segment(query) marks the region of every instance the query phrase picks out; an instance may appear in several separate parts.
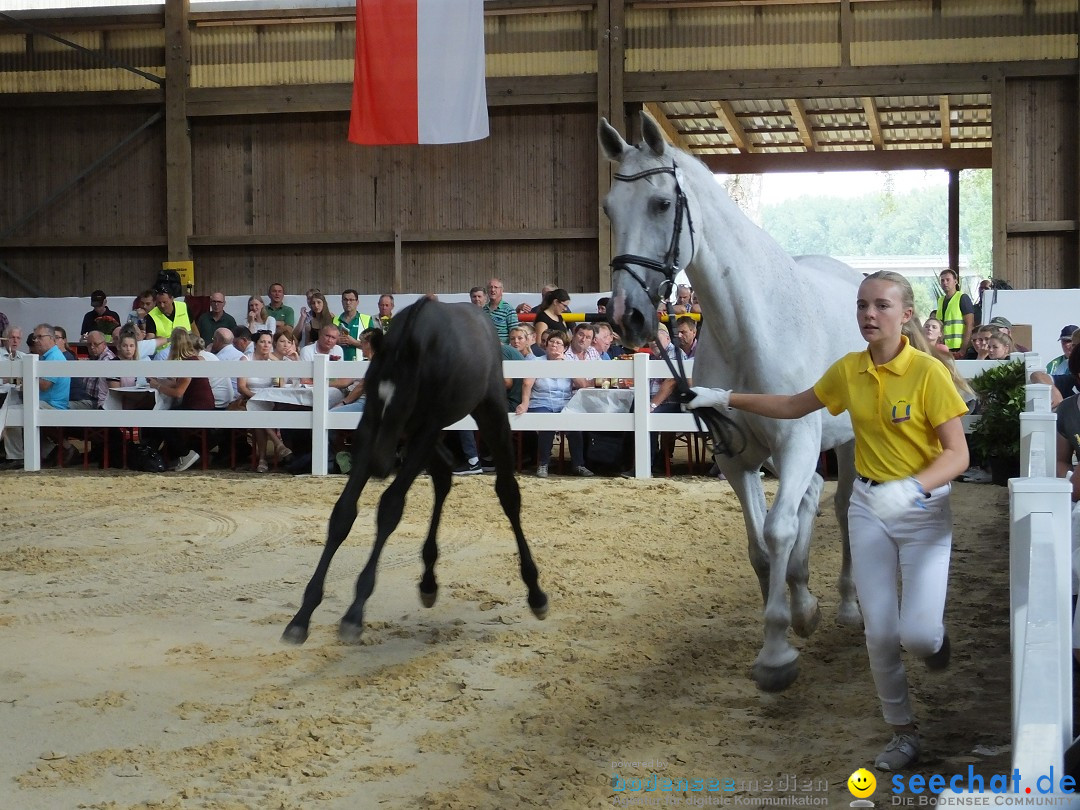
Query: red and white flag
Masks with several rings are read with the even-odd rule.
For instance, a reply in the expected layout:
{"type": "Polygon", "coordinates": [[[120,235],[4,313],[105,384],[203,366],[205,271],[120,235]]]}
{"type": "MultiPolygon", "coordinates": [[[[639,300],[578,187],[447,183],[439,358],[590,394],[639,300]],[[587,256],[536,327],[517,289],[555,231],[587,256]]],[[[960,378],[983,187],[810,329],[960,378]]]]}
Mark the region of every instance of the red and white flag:
{"type": "Polygon", "coordinates": [[[353,96],[348,141],[369,145],[460,143],[485,138],[489,133],[485,79],[483,0],[357,0],[356,43],[353,96]]]}

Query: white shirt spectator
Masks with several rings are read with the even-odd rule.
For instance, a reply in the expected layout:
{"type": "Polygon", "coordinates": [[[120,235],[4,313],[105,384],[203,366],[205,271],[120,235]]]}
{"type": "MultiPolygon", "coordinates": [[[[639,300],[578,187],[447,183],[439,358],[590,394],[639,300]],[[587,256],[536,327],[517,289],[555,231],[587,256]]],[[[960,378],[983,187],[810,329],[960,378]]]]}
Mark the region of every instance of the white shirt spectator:
{"type": "MultiPolygon", "coordinates": [[[[215,398],[215,409],[225,409],[236,397],[235,384],[235,378],[223,377],[213,377],[208,379],[215,398]]],[[[220,358],[208,350],[204,349],[199,354],[204,360],[217,362],[220,358]]]]}
{"type": "MultiPolygon", "coordinates": [[[[313,361],[316,354],[317,343],[313,343],[305,346],[301,349],[299,355],[301,361],[313,361]]],[[[334,345],[328,355],[338,359],[343,359],[343,349],[338,345],[334,345]]]]}

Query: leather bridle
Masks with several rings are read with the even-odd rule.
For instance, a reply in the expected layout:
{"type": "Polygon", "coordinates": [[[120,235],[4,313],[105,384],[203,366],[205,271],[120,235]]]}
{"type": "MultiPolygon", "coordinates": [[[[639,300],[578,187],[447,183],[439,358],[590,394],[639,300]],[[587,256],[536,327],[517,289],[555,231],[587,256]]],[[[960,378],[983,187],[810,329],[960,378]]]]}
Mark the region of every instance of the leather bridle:
{"type": "MultiPolygon", "coordinates": [[[[684,217],[689,230],[692,262],[695,250],[694,231],[686,195],[679,181],[677,165],[673,159],[671,166],[659,166],[632,174],[614,173],[614,180],[629,182],[660,174],[669,174],[673,177],[676,202],[671,240],[662,261],[634,254],[619,254],[610,261],[612,271],[624,271],[641,286],[655,309],[661,301],[665,301],[670,335],[674,341],[676,319],[670,297],[676,283],[676,276],[683,269],[679,264],[679,243],[684,217]],[[660,272],[664,277],[657,289],[653,290],[642,276],[634,270],[634,265],[660,272]]],[[[740,454],[746,449],[747,439],[740,426],[723,413],[712,408],[691,409],[700,431],[703,421],[708,428],[713,440],[714,451],[730,457],[740,454]]],[[[685,373],[681,352],[675,351],[677,366],[658,341],[653,341],[659,354],[665,361],[676,383],[677,397],[684,405],[696,396],[691,389],[685,373]]]]}

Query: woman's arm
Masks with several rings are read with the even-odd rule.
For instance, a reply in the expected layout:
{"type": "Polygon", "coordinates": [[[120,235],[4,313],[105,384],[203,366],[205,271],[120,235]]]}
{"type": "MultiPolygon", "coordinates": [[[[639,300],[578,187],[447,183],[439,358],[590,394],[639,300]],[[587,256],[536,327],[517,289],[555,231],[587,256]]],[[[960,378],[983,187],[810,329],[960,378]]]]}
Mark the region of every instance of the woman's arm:
{"type": "Polygon", "coordinates": [[[1056,466],[1057,476],[1064,478],[1072,471],[1072,491],[1071,498],[1072,502],[1080,501],[1080,478],[1073,466],[1073,450],[1069,440],[1057,433],[1056,438],[1056,466]]]}
{"type": "Polygon", "coordinates": [[[783,419],[797,419],[824,407],[812,388],[794,395],[739,393],[731,392],[729,401],[730,407],[768,417],[783,419]]]}
{"type": "Polygon", "coordinates": [[[147,381],[150,387],[157,390],[164,395],[178,399],[183,397],[190,383],[190,378],[177,378],[170,383],[166,380],[162,378],[152,378],[147,381]]]}
{"type": "Polygon", "coordinates": [[[942,453],[923,470],[914,476],[925,492],[929,491],[951,481],[965,471],[969,465],[969,453],[961,419],[959,415],[936,427],[935,431],[942,446],[942,453]]]}
{"type": "Polygon", "coordinates": [[[527,412],[530,400],[531,392],[535,379],[525,378],[524,377],[522,387],[522,398],[520,403],[515,410],[515,414],[523,414],[527,412]]]}
{"type": "Polygon", "coordinates": [[[246,398],[250,399],[254,395],[248,384],[247,378],[236,378],[238,392],[246,398]]]}

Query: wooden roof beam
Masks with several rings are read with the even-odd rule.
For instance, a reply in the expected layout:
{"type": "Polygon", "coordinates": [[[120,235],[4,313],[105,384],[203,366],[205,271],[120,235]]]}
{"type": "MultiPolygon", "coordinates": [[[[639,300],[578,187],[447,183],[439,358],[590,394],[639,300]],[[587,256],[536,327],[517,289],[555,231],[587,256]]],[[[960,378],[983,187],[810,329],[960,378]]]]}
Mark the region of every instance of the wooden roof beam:
{"type": "Polygon", "coordinates": [[[884,140],[882,127],[875,99],[871,96],[862,97],[862,103],[868,128],[871,136],[872,141],[876,150],[882,150],[884,147],[884,140]]]}
{"type": "Polygon", "coordinates": [[[670,142],[675,146],[689,153],[693,153],[692,146],[679,130],[671,122],[658,103],[648,102],[643,105],[646,110],[657,122],[661,127],[670,142]]]}
{"type": "Polygon", "coordinates": [[[732,105],[729,101],[713,101],[709,103],[722,126],[739,150],[743,153],[754,153],[757,148],[745,131],[738,119],[737,114],[732,105]]]}
{"type": "Polygon", "coordinates": [[[816,146],[812,129],[803,103],[800,99],[789,98],[784,100],[786,106],[798,129],[802,143],[807,152],[815,152],[816,146]]]}
{"type": "Polygon", "coordinates": [[[945,94],[939,97],[939,109],[941,133],[941,140],[943,148],[948,149],[951,145],[951,116],[949,95],[945,94]]]}

